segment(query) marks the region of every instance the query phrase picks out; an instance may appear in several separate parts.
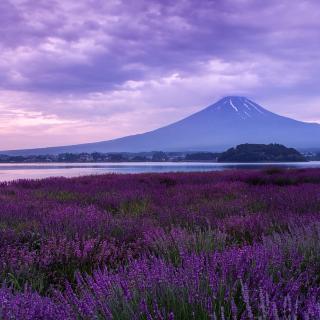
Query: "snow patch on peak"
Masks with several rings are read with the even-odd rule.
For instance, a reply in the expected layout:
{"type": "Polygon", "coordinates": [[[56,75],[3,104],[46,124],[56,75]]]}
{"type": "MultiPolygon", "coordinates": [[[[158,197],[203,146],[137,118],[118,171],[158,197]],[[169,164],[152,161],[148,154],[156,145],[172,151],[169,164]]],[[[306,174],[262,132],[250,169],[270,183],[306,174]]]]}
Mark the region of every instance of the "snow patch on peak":
{"type": "Polygon", "coordinates": [[[235,111],[239,112],[238,108],[234,105],[231,99],[229,99],[229,102],[231,106],[235,111]]]}
{"type": "Polygon", "coordinates": [[[249,99],[245,97],[241,96],[226,96],[218,101],[215,105],[215,110],[227,110],[232,111],[234,115],[236,115],[243,120],[252,120],[256,118],[256,117],[267,116],[267,111],[263,108],[249,99]]]}
{"type": "Polygon", "coordinates": [[[262,114],[264,114],[264,113],[261,109],[260,111],[260,107],[259,109],[255,104],[248,100],[247,102],[257,111],[262,114]]]}
{"type": "Polygon", "coordinates": [[[248,104],[244,102],[244,106],[249,110],[251,111],[250,105],[249,107],[248,104]]]}

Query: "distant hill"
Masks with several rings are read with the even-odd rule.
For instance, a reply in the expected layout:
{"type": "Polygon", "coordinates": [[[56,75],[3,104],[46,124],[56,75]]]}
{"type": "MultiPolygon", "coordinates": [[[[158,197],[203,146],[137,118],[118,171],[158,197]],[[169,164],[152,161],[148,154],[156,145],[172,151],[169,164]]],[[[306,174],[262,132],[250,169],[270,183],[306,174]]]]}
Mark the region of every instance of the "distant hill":
{"type": "Polygon", "coordinates": [[[68,146],[34,149],[3,151],[2,154],[19,155],[35,155],[69,153],[118,152],[137,152],[157,150],[168,151],[211,151],[216,152],[223,151],[233,146],[245,143],[255,143],[262,144],[279,143],[301,149],[315,149],[320,147],[320,125],[315,123],[306,123],[278,115],[267,110],[245,97],[230,96],[224,98],[204,109],[184,119],[169,125],[149,132],[106,141],[68,146]]]}
{"type": "Polygon", "coordinates": [[[231,148],[219,156],[218,162],[302,162],[306,161],[305,157],[293,148],[288,148],[282,145],[278,144],[271,144],[267,145],[263,144],[241,144],[234,148],[231,148]]]}

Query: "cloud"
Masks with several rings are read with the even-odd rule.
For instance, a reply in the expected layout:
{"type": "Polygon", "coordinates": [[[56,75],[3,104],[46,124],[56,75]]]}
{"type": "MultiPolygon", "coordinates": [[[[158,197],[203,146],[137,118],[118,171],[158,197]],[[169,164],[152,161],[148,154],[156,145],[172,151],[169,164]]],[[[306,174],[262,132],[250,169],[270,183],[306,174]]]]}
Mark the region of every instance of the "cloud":
{"type": "Polygon", "coordinates": [[[319,53],[320,5],[317,0],[292,1],[286,0],[255,1],[251,0],[183,0],[179,1],[159,0],[84,0],[80,1],[66,0],[1,0],[0,5],[0,110],[5,114],[13,114],[17,122],[8,122],[4,117],[0,117],[0,125],[4,137],[9,137],[16,129],[23,136],[14,143],[4,143],[0,148],[42,145],[55,145],[107,139],[152,129],[183,117],[211,103],[216,99],[226,94],[243,94],[262,102],[273,111],[309,121],[314,120],[320,121],[318,95],[320,64],[319,53]],[[32,135],[32,143],[23,133],[23,127],[32,135]],[[48,143],[37,135],[40,127],[42,136],[48,137],[48,143]],[[73,132],[72,137],[67,137],[69,131],[73,132]]]}

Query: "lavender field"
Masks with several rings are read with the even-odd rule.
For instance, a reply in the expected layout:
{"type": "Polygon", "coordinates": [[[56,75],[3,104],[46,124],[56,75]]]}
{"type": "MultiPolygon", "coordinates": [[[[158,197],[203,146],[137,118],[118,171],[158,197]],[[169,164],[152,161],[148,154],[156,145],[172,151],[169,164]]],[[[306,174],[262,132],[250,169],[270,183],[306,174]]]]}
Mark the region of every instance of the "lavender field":
{"type": "Polygon", "coordinates": [[[263,171],[247,171],[243,170],[206,173],[174,173],[123,175],[114,174],[73,178],[52,178],[41,180],[23,180],[0,184],[0,275],[2,285],[0,291],[0,319],[240,319],[320,319],[320,169],[291,170],[281,169],[267,169],[263,171]]]}

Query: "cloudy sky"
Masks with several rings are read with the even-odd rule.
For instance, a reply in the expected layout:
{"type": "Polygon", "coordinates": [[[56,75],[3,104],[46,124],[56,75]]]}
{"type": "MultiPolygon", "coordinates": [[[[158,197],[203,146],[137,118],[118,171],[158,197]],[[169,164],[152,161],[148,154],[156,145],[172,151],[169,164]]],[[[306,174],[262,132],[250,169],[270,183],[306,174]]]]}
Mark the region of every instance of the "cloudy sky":
{"type": "Polygon", "coordinates": [[[180,119],[211,104],[225,95],[245,95],[271,111],[305,121],[320,122],[320,1],[314,0],[105,0],[0,0],[0,149],[10,149],[71,144],[98,141],[150,130],[180,119]]]}

